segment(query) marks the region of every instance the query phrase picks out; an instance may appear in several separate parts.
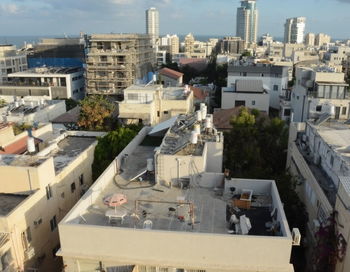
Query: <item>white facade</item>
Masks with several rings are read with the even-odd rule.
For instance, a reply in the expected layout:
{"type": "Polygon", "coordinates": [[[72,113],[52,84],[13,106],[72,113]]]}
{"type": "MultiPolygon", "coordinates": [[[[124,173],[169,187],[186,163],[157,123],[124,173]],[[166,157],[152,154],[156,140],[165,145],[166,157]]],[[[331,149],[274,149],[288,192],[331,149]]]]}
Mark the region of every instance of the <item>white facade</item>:
{"type": "Polygon", "coordinates": [[[246,90],[241,90],[237,88],[237,84],[252,85],[250,84],[256,85],[255,80],[237,80],[234,88],[222,88],[222,94],[221,109],[230,109],[234,107],[244,106],[248,108],[257,109],[264,112],[269,113],[269,101],[270,103],[269,95],[266,90],[264,90],[262,85],[262,81],[258,81],[258,86],[261,84],[260,88],[252,87],[254,88],[246,88],[246,90]]]}
{"type": "Polygon", "coordinates": [[[149,34],[152,38],[153,45],[155,45],[156,41],[159,37],[159,12],[156,8],[152,7],[150,9],[146,10],[146,34],[149,34]]]}
{"type": "Polygon", "coordinates": [[[315,46],[319,46],[320,48],[320,46],[329,44],[331,41],[331,37],[329,35],[322,33],[320,33],[316,35],[315,40],[315,46]]]}
{"type": "Polygon", "coordinates": [[[345,83],[344,78],[344,73],[338,73],[333,71],[335,70],[325,66],[320,67],[316,66],[314,67],[298,67],[295,72],[296,76],[296,82],[293,88],[291,98],[291,106],[294,116],[294,122],[303,122],[310,118],[318,116],[324,113],[329,113],[333,119],[348,119],[349,115],[349,106],[350,100],[347,93],[348,84],[345,83]]]}
{"type": "Polygon", "coordinates": [[[77,100],[84,98],[85,94],[85,84],[84,71],[80,68],[67,68],[45,67],[34,68],[24,72],[20,72],[9,74],[8,77],[10,82],[0,87],[0,95],[20,96],[31,96],[46,97],[47,99],[64,98],[71,98],[77,100]]]}
{"type": "Polygon", "coordinates": [[[307,33],[305,37],[305,45],[308,46],[314,46],[315,44],[315,34],[313,33],[307,33]]]}
{"type": "Polygon", "coordinates": [[[256,7],[256,0],[245,0],[241,1],[241,5],[242,6],[237,8],[237,16],[236,31],[236,35],[237,37],[241,37],[246,43],[256,43],[257,41],[258,23],[258,11],[256,7]]]}
{"type": "Polygon", "coordinates": [[[293,43],[302,44],[304,40],[304,34],[306,19],[305,17],[297,17],[295,18],[291,18],[287,19],[285,25],[284,38],[284,42],[287,43],[293,43]]]}
{"type": "Polygon", "coordinates": [[[288,87],[288,67],[271,65],[269,64],[260,64],[252,65],[254,64],[241,65],[237,63],[229,65],[228,71],[227,86],[231,87],[235,84],[236,80],[261,80],[266,90],[269,94],[270,98],[270,107],[277,109],[279,109],[280,105],[280,96],[284,95],[285,91],[288,87]]]}
{"type": "Polygon", "coordinates": [[[27,57],[25,53],[20,53],[16,50],[16,46],[12,45],[0,45],[0,84],[8,82],[7,81],[7,75],[12,73],[19,72],[27,70],[28,66],[27,65],[27,57]]]}

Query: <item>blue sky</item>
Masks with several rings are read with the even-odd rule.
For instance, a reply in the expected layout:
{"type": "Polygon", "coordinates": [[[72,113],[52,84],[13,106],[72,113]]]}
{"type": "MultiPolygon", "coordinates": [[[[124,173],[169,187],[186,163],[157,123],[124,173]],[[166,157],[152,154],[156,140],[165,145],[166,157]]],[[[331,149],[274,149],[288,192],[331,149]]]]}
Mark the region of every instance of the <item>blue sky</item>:
{"type": "MultiPolygon", "coordinates": [[[[39,35],[52,34],[56,35],[69,34],[77,34],[81,31],[88,33],[132,32],[143,33],[145,29],[145,9],[155,5],[160,11],[161,34],[171,33],[186,34],[190,32],[199,35],[235,35],[236,10],[239,5],[239,0],[0,0],[0,36],[9,35],[39,35]]],[[[258,8],[260,13],[259,24],[259,35],[268,32],[273,35],[279,37],[283,36],[283,25],[286,17],[305,16],[307,20],[306,32],[324,32],[336,38],[350,38],[350,0],[258,0],[258,8]]]]}

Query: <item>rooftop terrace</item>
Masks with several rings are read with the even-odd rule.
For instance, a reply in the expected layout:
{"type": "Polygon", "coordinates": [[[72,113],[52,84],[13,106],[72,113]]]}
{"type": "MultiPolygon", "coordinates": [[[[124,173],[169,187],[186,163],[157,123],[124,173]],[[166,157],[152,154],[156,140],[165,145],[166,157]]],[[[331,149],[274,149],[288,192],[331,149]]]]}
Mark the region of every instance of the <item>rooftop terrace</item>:
{"type": "MultiPolygon", "coordinates": [[[[157,230],[220,234],[243,234],[232,225],[228,222],[233,214],[239,219],[248,217],[251,228],[248,235],[277,236],[286,235],[281,223],[277,223],[278,227],[274,230],[266,225],[279,221],[273,218],[271,211],[280,204],[273,197],[272,181],[243,181],[227,180],[224,187],[224,178],[222,174],[213,174],[212,179],[220,180],[217,187],[201,187],[204,177],[196,176],[181,180],[182,186],[167,186],[155,183],[153,172],[146,172],[148,159],[154,156],[154,147],[138,145],[121,165],[121,172],[108,181],[103,189],[90,192],[98,195],[93,203],[85,210],[80,212],[80,216],[73,219],[69,223],[77,224],[118,227],[123,228],[140,229],[149,228],[157,230]],[[106,198],[122,194],[128,202],[116,207],[109,207],[106,203],[106,198]],[[250,200],[241,202],[244,192],[251,192],[250,200]],[[237,189],[232,192],[233,185],[237,189]]],[[[281,208],[279,214],[283,219],[284,213],[281,208]]],[[[90,201],[88,196],[85,201],[90,201]]]]}

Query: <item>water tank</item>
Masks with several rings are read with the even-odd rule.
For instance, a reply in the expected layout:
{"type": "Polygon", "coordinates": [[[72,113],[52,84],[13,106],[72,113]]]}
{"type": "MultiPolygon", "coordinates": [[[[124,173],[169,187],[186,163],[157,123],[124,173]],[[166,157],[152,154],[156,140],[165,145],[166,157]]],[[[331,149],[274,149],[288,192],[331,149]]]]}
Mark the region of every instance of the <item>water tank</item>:
{"type": "Polygon", "coordinates": [[[154,171],[153,159],[152,158],[148,158],[150,159],[147,159],[147,171],[151,172],[154,171]]]}
{"type": "Polygon", "coordinates": [[[200,122],[201,120],[202,122],[202,114],[200,110],[196,111],[196,120],[200,122]]]}
{"type": "Polygon", "coordinates": [[[205,103],[200,103],[200,110],[201,110],[206,106],[205,103]]]}
{"type": "Polygon", "coordinates": [[[200,124],[195,124],[194,126],[194,130],[199,136],[201,132],[201,128],[200,124]]]}
{"type": "Polygon", "coordinates": [[[202,116],[202,120],[205,120],[207,113],[207,108],[204,104],[204,106],[201,110],[202,116]]]}
{"type": "Polygon", "coordinates": [[[17,101],[16,100],[14,104],[16,108],[19,107],[19,102],[17,101]]]}
{"type": "Polygon", "coordinates": [[[25,105],[25,102],[23,98],[22,97],[20,101],[21,105],[25,105]]]}
{"type": "Polygon", "coordinates": [[[198,142],[198,133],[197,135],[196,131],[192,131],[191,134],[191,144],[197,144],[198,142]]]}
{"type": "Polygon", "coordinates": [[[212,128],[212,124],[211,119],[210,117],[206,117],[205,122],[205,128],[208,129],[212,128]]]}
{"type": "Polygon", "coordinates": [[[28,137],[27,142],[27,151],[30,153],[35,153],[36,151],[35,145],[35,141],[33,137],[28,137]]]}

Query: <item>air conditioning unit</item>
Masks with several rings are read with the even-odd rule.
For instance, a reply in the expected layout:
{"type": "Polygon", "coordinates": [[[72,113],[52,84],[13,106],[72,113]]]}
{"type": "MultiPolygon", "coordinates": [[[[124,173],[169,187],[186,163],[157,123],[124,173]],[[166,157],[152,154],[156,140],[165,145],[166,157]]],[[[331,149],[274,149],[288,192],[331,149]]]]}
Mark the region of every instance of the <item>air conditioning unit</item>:
{"type": "Polygon", "coordinates": [[[298,228],[293,228],[292,231],[292,237],[293,243],[292,241],[293,246],[300,246],[301,240],[301,236],[300,232],[298,228]]]}

